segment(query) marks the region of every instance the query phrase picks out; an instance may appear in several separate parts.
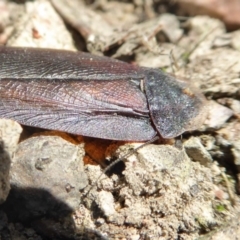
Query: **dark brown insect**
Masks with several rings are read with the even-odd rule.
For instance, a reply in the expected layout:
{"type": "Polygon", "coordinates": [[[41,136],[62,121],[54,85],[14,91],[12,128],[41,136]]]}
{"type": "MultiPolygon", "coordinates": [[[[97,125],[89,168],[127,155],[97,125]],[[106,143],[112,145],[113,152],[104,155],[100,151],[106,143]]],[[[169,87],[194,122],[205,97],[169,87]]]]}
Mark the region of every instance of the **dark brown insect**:
{"type": "Polygon", "coordinates": [[[105,57],[101,57],[85,53],[44,49],[0,47],[0,117],[15,120],[24,125],[33,126],[87,136],[105,139],[141,141],[149,140],[158,134],[165,138],[173,138],[187,131],[196,129],[201,124],[204,117],[204,98],[201,93],[190,88],[186,82],[177,80],[173,77],[157,69],[147,68],[136,66],[105,57]]]}

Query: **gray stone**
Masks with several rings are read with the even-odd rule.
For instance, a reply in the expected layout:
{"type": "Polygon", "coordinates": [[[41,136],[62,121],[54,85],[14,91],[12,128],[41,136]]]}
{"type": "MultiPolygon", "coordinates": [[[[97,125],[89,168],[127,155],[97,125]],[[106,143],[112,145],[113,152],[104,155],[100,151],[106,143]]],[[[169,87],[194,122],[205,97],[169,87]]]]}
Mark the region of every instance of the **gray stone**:
{"type": "Polygon", "coordinates": [[[204,127],[207,129],[215,130],[218,129],[223,126],[224,123],[232,116],[233,116],[233,111],[230,109],[214,101],[209,101],[209,105],[208,109],[209,109],[207,118],[205,122],[204,123],[204,127]]]}
{"type": "Polygon", "coordinates": [[[194,159],[193,160],[198,162],[202,164],[203,165],[207,166],[213,162],[213,160],[210,154],[204,147],[202,144],[200,139],[196,137],[192,137],[184,143],[185,148],[186,152],[190,158],[194,159]]]}
{"type": "Polygon", "coordinates": [[[17,123],[11,120],[4,119],[0,119],[0,204],[4,202],[6,199],[9,193],[10,187],[9,175],[10,165],[12,155],[15,150],[21,134],[22,130],[21,126],[17,123]]]}
{"type": "Polygon", "coordinates": [[[234,163],[236,166],[238,170],[239,173],[240,171],[240,140],[236,140],[238,141],[234,141],[233,144],[232,148],[231,149],[232,153],[234,157],[234,163]]]}
{"type": "Polygon", "coordinates": [[[80,194],[79,190],[83,189],[87,184],[87,179],[83,169],[83,160],[84,152],[83,145],[78,146],[70,143],[60,137],[54,136],[41,136],[30,138],[20,143],[14,157],[10,173],[12,190],[9,196],[6,207],[10,213],[11,216],[17,215],[25,220],[40,216],[47,214],[52,215],[62,214],[77,209],[80,202],[80,194]]]}
{"type": "Polygon", "coordinates": [[[97,203],[99,208],[100,208],[106,217],[110,216],[116,213],[115,209],[114,208],[114,200],[113,196],[110,192],[102,191],[98,194],[98,196],[97,203]]]}

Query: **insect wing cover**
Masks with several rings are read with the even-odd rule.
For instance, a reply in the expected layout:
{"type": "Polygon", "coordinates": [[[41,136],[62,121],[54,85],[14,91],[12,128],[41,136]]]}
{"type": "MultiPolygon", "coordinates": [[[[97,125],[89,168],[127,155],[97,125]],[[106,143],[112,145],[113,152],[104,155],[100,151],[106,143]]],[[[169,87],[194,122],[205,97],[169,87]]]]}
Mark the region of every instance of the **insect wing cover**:
{"type": "Polygon", "coordinates": [[[32,126],[61,131],[87,136],[106,139],[119,140],[145,141],[150,139],[157,134],[150,122],[149,113],[145,94],[139,88],[136,83],[145,77],[142,72],[138,67],[119,61],[104,57],[100,57],[84,53],[78,53],[67,51],[43,49],[25,48],[9,48],[0,47],[0,117],[12,119],[24,125],[32,126]]]}

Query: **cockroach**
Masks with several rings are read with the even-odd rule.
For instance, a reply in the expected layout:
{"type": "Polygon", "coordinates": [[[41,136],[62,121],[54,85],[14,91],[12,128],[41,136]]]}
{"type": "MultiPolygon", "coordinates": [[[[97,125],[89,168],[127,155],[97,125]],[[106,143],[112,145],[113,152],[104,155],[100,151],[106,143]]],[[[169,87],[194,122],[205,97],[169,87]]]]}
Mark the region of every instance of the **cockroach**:
{"type": "Polygon", "coordinates": [[[205,99],[201,93],[193,88],[187,82],[179,80],[172,76],[158,69],[141,67],[106,57],[92,55],[87,53],[58,50],[8,47],[0,47],[0,117],[14,120],[23,125],[38,127],[46,129],[57,130],[79,135],[104,139],[128,141],[147,141],[158,135],[164,138],[174,138],[184,132],[197,129],[204,118],[205,99]]]}

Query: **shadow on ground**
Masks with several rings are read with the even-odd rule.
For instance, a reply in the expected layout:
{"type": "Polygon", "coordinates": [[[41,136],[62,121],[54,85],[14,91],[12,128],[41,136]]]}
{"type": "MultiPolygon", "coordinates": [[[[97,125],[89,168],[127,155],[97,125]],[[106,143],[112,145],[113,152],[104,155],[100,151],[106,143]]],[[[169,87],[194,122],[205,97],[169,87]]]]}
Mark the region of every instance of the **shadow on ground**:
{"type": "Polygon", "coordinates": [[[11,239],[17,239],[21,240],[32,239],[52,239],[57,239],[59,240],[64,239],[68,240],[89,239],[90,236],[99,239],[106,239],[96,231],[89,229],[83,229],[82,232],[77,231],[72,217],[73,209],[72,209],[64,203],[55,198],[48,192],[42,189],[35,189],[31,188],[27,189],[20,189],[12,186],[12,188],[6,202],[0,206],[0,240],[11,239]],[[27,200],[31,198],[31,201],[27,200]]]}

